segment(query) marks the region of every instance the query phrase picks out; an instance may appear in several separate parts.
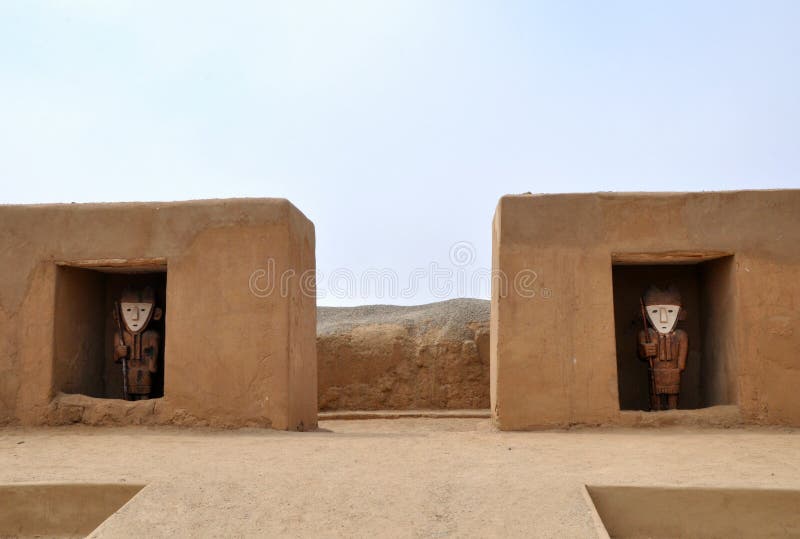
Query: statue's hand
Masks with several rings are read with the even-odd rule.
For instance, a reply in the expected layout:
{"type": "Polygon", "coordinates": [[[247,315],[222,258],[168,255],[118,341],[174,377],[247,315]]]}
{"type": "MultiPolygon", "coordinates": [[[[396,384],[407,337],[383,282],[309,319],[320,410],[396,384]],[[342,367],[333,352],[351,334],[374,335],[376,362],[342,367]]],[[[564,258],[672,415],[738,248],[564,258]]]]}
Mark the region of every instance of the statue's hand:
{"type": "Polygon", "coordinates": [[[128,355],[128,346],[121,344],[115,346],[114,354],[115,356],[115,362],[120,360],[128,355]]]}
{"type": "Polygon", "coordinates": [[[654,342],[650,342],[648,343],[643,343],[640,345],[641,355],[645,357],[653,357],[657,355],[657,344],[654,342]]]}

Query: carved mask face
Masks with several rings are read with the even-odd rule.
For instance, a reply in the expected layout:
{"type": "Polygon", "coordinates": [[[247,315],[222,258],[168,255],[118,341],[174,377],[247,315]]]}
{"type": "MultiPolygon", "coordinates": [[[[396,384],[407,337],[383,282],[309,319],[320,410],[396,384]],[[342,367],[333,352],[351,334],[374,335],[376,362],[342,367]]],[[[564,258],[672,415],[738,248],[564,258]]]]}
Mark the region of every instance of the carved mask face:
{"type": "Polygon", "coordinates": [[[654,304],[652,305],[646,305],[646,313],[652,325],[659,333],[666,334],[673,330],[677,322],[681,307],[679,305],[661,304],[654,304]]]}
{"type": "Polygon", "coordinates": [[[121,314],[126,327],[130,332],[135,334],[140,332],[145,329],[152,315],[154,305],[150,302],[120,302],[120,308],[121,314]]]}

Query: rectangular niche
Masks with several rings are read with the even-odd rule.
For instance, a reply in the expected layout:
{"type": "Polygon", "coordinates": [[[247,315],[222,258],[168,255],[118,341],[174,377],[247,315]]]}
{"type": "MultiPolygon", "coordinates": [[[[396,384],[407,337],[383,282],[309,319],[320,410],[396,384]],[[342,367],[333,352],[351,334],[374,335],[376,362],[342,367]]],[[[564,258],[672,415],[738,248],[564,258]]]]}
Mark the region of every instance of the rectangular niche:
{"type": "Polygon", "coordinates": [[[755,537],[796,537],[800,535],[800,490],[761,489],[624,486],[586,486],[588,494],[609,536],[615,538],[673,538],[680,537],[703,538],[755,537]]]}
{"type": "Polygon", "coordinates": [[[53,388],[55,392],[86,395],[97,398],[123,399],[123,377],[121,364],[113,361],[114,335],[118,327],[112,315],[115,301],[119,301],[122,291],[128,286],[139,289],[149,285],[155,290],[156,306],[165,311],[161,320],[151,320],[147,328],[160,332],[161,340],[157,372],[153,376],[152,398],[164,397],[164,351],[167,336],[165,332],[167,271],[166,261],[160,260],[80,263],[58,263],[56,275],[55,336],[53,366],[53,388]]]}
{"type": "Polygon", "coordinates": [[[88,484],[10,484],[0,485],[0,537],[37,537],[64,538],[85,537],[133,498],[145,486],[136,484],[88,484]]]}
{"type": "Polygon", "coordinates": [[[612,258],[612,275],[619,400],[621,410],[650,410],[648,362],[640,360],[637,354],[637,334],[644,327],[639,299],[647,287],[652,284],[661,287],[673,284],[680,290],[687,319],[678,322],[677,327],[685,330],[689,337],[689,351],[686,368],[681,377],[678,409],[697,409],[716,405],[735,404],[737,400],[735,335],[736,303],[733,255],[714,252],[711,253],[615,254],[612,258]]]}

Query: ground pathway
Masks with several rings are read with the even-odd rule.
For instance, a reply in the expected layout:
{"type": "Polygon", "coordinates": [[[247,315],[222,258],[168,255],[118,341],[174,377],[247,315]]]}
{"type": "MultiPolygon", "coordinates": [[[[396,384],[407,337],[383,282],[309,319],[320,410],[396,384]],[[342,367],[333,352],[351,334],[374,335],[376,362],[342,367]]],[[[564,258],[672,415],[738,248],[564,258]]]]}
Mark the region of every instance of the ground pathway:
{"type": "Polygon", "coordinates": [[[79,426],[41,429],[9,428],[0,430],[0,482],[122,482],[147,484],[146,488],[96,530],[95,537],[150,536],[196,537],[200,536],[411,537],[483,536],[488,537],[597,537],[596,524],[583,485],[651,485],[800,488],[800,430],[765,428],[699,430],[695,428],[587,429],[539,432],[496,432],[486,418],[323,420],[317,432],[291,433],[266,430],[221,430],[131,427],[109,428],[79,426]]]}

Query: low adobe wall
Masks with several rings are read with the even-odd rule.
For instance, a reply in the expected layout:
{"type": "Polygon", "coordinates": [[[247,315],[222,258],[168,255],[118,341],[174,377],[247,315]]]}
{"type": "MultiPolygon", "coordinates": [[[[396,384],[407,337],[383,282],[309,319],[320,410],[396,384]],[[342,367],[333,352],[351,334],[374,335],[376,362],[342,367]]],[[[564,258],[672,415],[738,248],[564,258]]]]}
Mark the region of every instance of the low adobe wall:
{"type": "Polygon", "coordinates": [[[641,324],[636,288],[648,279],[647,268],[659,268],[660,278],[668,278],[668,268],[688,268],[681,276],[696,312],[689,312],[690,358],[682,382],[692,407],[736,405],[744,422],[800,425],[800,400],[795,397],[800,383],[800,253],[800,190],[738,192],[535,195],[504,196],[498,204],[493,223],[493,269],[506,277],[505,286],[493,281],[491,324],[491,402],[494,420],[502,429],[524,429],[575,424],[626,424],[643,412],[634,411],[646,397],[647,376],[628,343],[641,324]],[[620,410],[620,393],[631,408],[630,412],[620,410]],[[643,384],[645,393],[629,384],[643,384]]]}
{"type": "Polygon", "coordinates": [[[319,402],[321,411],[340,410],[489,409],[489,301],[474,299],[459,299],[411,307],[378,305],[357,307],[319,307],[318,312],[318,331],[317,342],[319,373],[319,402]]]}
{"type": "Polygon", "coordinates": [[[285,199],[249,199],[159,203],[0,206],[0,417],[1,421],[34,424],[70,422],[169,423],[232,426],[255,425],[286,429],[314,428],[316,421],[315,297],[301,289],[299,276],[314,269],[314,225],[285,199]],[[89,398],[100,395],[113,396],[108,342],[108,291],[117,289],[120,272],[153,275],[166,272],[165,298],[158,298],[164,310],[164,398],[139,403],[89,398]],[[273,281],[279,275],[294,275],[283,289],[273,281]],[[90,397],[66,396],[61,393],[83,393],[90,397]]]}

